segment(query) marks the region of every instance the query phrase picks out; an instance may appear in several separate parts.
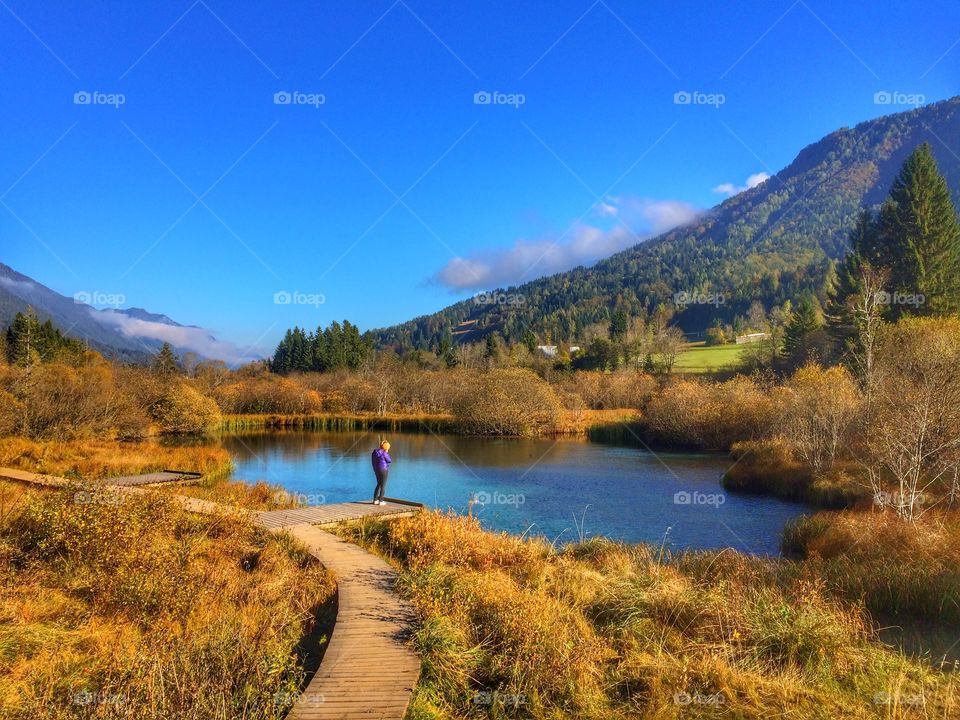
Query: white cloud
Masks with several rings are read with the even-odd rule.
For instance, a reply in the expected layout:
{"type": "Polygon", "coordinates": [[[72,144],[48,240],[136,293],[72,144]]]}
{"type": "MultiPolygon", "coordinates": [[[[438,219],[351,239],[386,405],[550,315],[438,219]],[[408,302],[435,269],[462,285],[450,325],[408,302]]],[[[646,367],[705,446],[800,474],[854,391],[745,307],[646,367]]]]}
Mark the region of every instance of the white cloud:
{"type": "Polygon", "coordinates": [[[606,202],[599,203],[595,209],[602,216],[619,218],[609,228],[605,229],[580,221],[562,236],[540,238],[535,240],[519,239],[511,247],[480,251],[469,256],[453,258],[434,276],[434,281],[453,290],[484,289],[510,285],[567,270],[577,266],[591,263],[637,244],[676,226],[693,221],[700,211],[688,203],[674,200],[655,200],[647,198],[609,198],[606,202]]]}
{"type": "Polygon", "coordinates": [[[747,178],[746,183],[742,186],[738,186],[732,183],[723,183],[713,188],[713,192],[722,194],[730,197],[746,190],[751,189],[759,185],[771,177],[767,172],[760,172],[751,175],[747,178]]]}
{"type": "Polygon", "coordinates": [[[187,350],[195,352],[206,358],[223,360],[230,365],[240,365],[264,357],[251,348],[243,350],[232,343],[218,340],[206,329],[194,326],[181,326],[129,317],[123,313],[109,310],[91,310],[94,318],[99,322],[111,325],[120,331],[125,337],[145,339],[168,342],[180,351],[187,350]]]}

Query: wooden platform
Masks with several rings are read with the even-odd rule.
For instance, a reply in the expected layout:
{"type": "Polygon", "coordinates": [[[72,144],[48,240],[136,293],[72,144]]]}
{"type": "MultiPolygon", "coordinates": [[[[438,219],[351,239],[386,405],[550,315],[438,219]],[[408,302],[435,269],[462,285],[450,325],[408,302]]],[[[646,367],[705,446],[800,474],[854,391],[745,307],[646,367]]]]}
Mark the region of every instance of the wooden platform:
{"type": "Polygon", "coordinates": [[[104,481],[107,484],[118,486],[134,486],[181,482],[196,482],[203,476],[199,473],[170,470],[162,470],[164,471],[134,475],[112,477],[104,481]]]}
{"type": "MultiPolygon", "coordinates": [[[[287,510],[250,512],[183,495],[169,495],[186,509],[196,513],[241,515],[249,517],[258,525],[274,532],[287,532],[302,543],[314,557],[335,575],[337,586],[338,609],[334,627],[321,665],[288,714],[288,720],[402,720],[420,674],[420,659],[409,646],[408,638],[417,625],[413,607],[395,593],[396,572],[384,561],[359,547],[321,529],[317,525],[371,517],[397,517],[414,513],[422,507],[419,503],[387,498],[385,505],[374,505],[371,501],[342,503],[287,510]]],[[[66,487],[74,484],[63,478],[4,468],[0,468],[0,477],[52,487],[66,487]]],[[[116,485],[113,491],[132,494],[150,492],[149,484],[116,485]]]]}
{"type": "Polygon", "coordinates": [[[265,528],[273,529],[303,524],[324,526],[369,517],[380,517],[387,516],[398,517],[410,515],[422,508],[422,504],[385,498],[386,505],[375,505],[370,501],[361,501],[329,504],[300,508],[270,511],[260,511],[255,513],[255,522],[265,528]]]}

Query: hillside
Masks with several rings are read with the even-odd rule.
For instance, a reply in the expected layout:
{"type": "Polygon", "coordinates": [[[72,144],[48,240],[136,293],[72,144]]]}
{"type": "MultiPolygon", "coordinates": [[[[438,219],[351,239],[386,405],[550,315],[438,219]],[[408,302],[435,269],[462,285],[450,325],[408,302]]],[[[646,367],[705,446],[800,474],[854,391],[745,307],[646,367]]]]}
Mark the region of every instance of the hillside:
{"type": "MultiPolygon", "coordinates": [[[[200,328],[182,325],[164,315],[149,312],[140,308],[97,309],[84,302],[82,293],[75,298],[65,296],[0,262],[0,328],[6,329],[17,313],[32,308],[41,321],[51,320],[56,327],[69,336],[85,342],[89,347],[111,357],[130,362],[146,362],[161,347],[162,341],[156,332],[143,332],[144,328],[162,326],[187,332],[191,335],[203,336],[207,333],[200,328]]],[[[173,342],[176,349],[181,352],[193,349],[173,342]]],[[[210,337],[211,344],[216,340],[210,337]]]]}
{"type": "Polygon", "coordinates": [[[836,131],[802,150],[793,162],[761,185],[736,195],[702,215],[696,223],[676,228],[587,268],[581,267],[504,290],[508,294],[524,296],[523,304],[480,304],[468,298],[436,313],[372,332],[379,346],[436,348],[448,328],[459,341],[475,341],[495,330],[514,341],[527,331],[554,341],[578,341],[581,329],[591,324],[607,321],[615,305],[635,315],[662,302],[672,303],[675,292],[723,293],[723,305],[691,305],[679,312],[675,321],[687,331],[705,329],[718,316],[729,321],[735,314],[743,314],[755,299],[769,308],[808,290],[821,294],[833,261],[846,254],[846,238],[859,208],[880,204],[906,156],[920,143],[929,142],[957,203],[960,199],[960,160],[942,141],[960,137],[960,96],[906,112],[890,115],[836,131]]]}

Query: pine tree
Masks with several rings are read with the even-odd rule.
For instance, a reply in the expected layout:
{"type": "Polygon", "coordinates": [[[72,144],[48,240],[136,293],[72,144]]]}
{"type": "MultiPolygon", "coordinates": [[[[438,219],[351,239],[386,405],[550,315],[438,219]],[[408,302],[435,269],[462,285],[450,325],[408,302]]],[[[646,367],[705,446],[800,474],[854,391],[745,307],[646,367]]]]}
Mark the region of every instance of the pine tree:
{"type": "Polygon", "coordinates": [[[626,336],[628,328],[628,316],[624,310],[618,308],[613,315],[609,327],[609,336],[612,341],[619,342],[626,336]]]}
{"type": "Polygon", "coordinates": [[[8,361],[12,364],[24,366],[40,363],[42,357],[39,333],[39,323],[33,309],[28,307],[26,313],[17,313],[11,325],[7,331],[7,343],[8,361]]]}
{"type": "Polygon", "coordinates": [[[178,361],[169,342],[164,342],[160,350],[154,358],[153,365],[153,369],[157,372],[164,375],[175,374],[178,370],[178,361]]]}
{"type": "Polygon", "coordinates": [[[797,363],[805,362],[810,345],[810,335],[820,327],[820,322],[813,301],[808,297],[804,297],[793,312],[785,330],[783,349],[788,358],[797,363]]]}
{"type": "Polygon", "coordinates": [[[880,261],[877,244],[878,238],[877,225],[873,213],[865,209],[860,212],[849,236],[850,251],[839,264],[836,270],[836,280],[829,294],[826,312],[828,329],[838,343],[845,345],[854,334],[854,320],[849,300],[863,291],[864,268],[877,266],[880,261]]]}
{"type": "Polygon", "coordinates": [[[912,295],[924,295],[924,301],[916,305],[893,304],[894,315],[910,310],[919,314],[944,314],[960,311],[960,226],[945,178],[940,174],[929,145],[924,142],[908,157],[895,180],[888,198],[881,208],[877,225],[878,237],[876,258],[867,257],[876,264],[890,270],[891,291],[912,295]]]}
{"type": "Polygon", "coordinates": [[[454,345],[451,331],[448,327],[441,339],[438,352],[438,356],[444,363],[447,367],[454,367],[458,361],[454,345]]]}

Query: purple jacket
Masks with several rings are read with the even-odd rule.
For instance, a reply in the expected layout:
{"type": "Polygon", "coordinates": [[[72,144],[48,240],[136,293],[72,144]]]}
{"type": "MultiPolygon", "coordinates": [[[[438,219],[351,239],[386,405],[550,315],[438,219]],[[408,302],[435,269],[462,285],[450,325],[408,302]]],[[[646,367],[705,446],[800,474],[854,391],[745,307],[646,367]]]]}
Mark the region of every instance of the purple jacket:
{"type": "Polygon", "coordinates": [[[372,452],[372,463],[374,470],[388,470],[391,463],[392,463],[392,459],[387,451],[381,448],[378,448],[372,452]]]}

